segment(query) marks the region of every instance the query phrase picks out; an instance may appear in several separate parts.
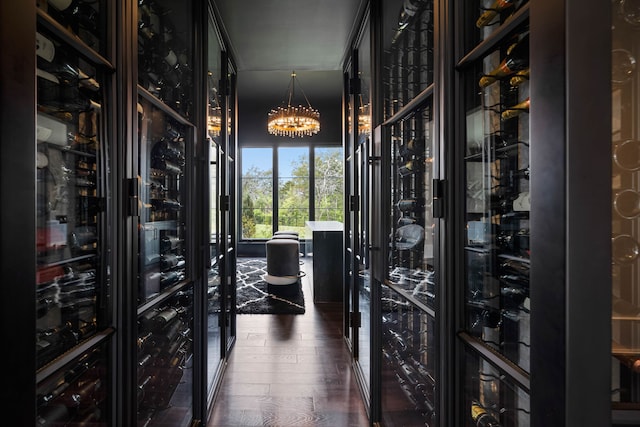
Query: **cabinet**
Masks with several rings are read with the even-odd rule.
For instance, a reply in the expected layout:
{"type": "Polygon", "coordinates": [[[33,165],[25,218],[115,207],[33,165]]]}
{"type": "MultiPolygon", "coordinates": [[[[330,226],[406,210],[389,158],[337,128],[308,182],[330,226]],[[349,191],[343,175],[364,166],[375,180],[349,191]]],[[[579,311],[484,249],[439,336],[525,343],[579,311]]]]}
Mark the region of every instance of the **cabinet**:
{"type": "Polygon", "coordinates": [[[464,425],[475,426],[481,417],[494,420],[504,426],[528,426],[530,410],[528,376],[530,369],[530,243],[530,213],[532,206],[529,190],[531,169],[529,151],[530,144],[528,111],[531,100],[529,96],[529,47],[528,4],[524,2],[503,2],[504,8],[485,1],[480,7],[468,7],[462,12],[460,30],[463,56],[457,64],[461,90],[461,127],[464,137],[465,229],[464,256],[465,263],[464,318],[463,330],[459,335],[463,345],[463,405],[470,417],[465,417],[464,425]]]}
{"type": "Polygon", "coordinates": [[[82,3],[73,8],[64,2],[49,1],[38,3],[35,38],[36,74],[35,230],[35,247],[36,261],[35,282],[36,425],[81,425],[86,424],[107,425],[112,421],[109,401],[111,369],[110,347],[113,330],[113,320],[109,311],[111,300],[109,213],[111,198],[109,169],[110,165],[111,136],[108,126],[111,108],[108,92],[114,67],[105,57],[109,43],[106,31],[108,13],[106,2],[82,3]]]}
{"type": "Polygon", "coordinates": [[[194,17],[194,8],[191,2],[145,0],[138,3],[137,58],[138,70],[137,105],[137,124],[138,138],[136,150],[138,178],[134,182],[138,199],[137,213],[138,223],[138,287],[136,377],[136,411],[138,425],[191,425],[194,415],[194,274],[194,236],[187,231],[194,226],[189,187],[195,183],[193,158],[195,153],[194,98],[194,34],[191,30],[194,17]]]}
{"type": "Polygon", "coordinates": [[[375,240],[381,255],[371,262],[384,264],[381,271],[373,267],[375,279],[379,282],[380,314],[381,342],[380,406],[382,422],[386,425],[439,425],[438,404],[437,308],[437,278],[434,242],[438,211],[433,206],[437,183],[435,169],[439,159],[434,136],[434,13],[434,1],[383,1],[381,7],[382,60],[381,86],[383,119],[382,128],[374,139],[374,152],[380,152],[380,173],[384,208],[388,214],[380,217],[380,234],[375,240]]]}

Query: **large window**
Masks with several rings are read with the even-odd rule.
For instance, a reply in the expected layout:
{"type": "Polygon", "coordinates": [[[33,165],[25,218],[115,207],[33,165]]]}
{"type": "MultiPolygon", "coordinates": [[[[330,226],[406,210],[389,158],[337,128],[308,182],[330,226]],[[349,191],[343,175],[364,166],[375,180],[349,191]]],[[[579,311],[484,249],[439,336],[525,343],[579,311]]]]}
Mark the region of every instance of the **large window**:
{"type": "Polygon", "coordinates": [[[315,220],[322,221],[327,221],[331,220],[336,221],[343,222],[344,215],[343,200],[343,188],[344,184],[343,173],[343,149],[340,147],[327,147],[315,149],[314,173],[315,205],[315,220]]]}
{"type": "Polygon", "coordinates": [[[300,237],[305,237],[305,222],[309,220],[310,193],[309,188],[309,147],[280,147],[278,151],[278,230],[293,230],[298,232],[300,237]]]}
{"type": "Polygon", "coordinates": [[[241,152],[242,172],[241,181],[242,185],[241,222],[241,235],[243,239],[268,238],[272,236],[273,204],[273,148],[243,148],[241,152]]]}
{"type": "Polygon", "coordinates": [[[343,147],[325,147],[291,146],[280,147],[274,152],[273,148],[254,148],[244,147],[241,151],[241,239],[269,239],[275,230],[296,230],[303,239],[306,232],[306,220],[333,220],[343,222],[343,147]]]}

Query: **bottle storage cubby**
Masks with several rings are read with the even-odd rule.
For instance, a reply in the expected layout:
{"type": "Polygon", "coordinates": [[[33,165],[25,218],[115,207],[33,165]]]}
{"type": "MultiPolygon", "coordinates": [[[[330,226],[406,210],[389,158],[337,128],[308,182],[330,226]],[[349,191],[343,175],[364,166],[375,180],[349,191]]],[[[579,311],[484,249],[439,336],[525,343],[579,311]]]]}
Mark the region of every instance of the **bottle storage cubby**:
{"type": "Polygon", "coordinates": [[[193,58],[191,20],[191,6],[189,2],[181,2],[173,0],[140,0],[138,4],[138,81],[139,85],[185,118],[189,118],[193,115],[192,106],[193,96],[193,58]]]}
{"type": "Polygon", "coordinates": [[[465,414],[463,418],[465,427],[491,427],[514,426],[530,426],[530,401],[528,391],[515,381],[511,380],[508,374],[501,370],[496,366],[472,352],[467,352],[464,357],[463,372],[464,383],[463,388],[463,407],[465,414]]]}
{"type": "Polygon", "coordinates": [[[108,14],[106,2],[102,0],[37,0],[36,3],[38,8],[44,13],[42,16],[49,21],[55,23],[79,39],[87,46],[97,53],[103,55],[108,47],[105,36],[107,25],[107,18],[108,14]]]}
{"type": "Polygon", "coordinates": [[[463,91],[462,95],[464,138],[465,226],[464,257],[465,274],[464,333],[460,335],[469,354],[464,382],[468,426],[529,426],[527,390],[502,372],[506,366],[513,367],[515,373],[526,378],[530,368],[530,223],[531,201],[530,195],[529,128],[529,51],[528,6],[525,2],[485,1],[480,8],[468,6],[462,14],[464,27],[463,57],[458,64],[463,91]],[[482,357],[474,352],[479,349],[482,357]]]}
{"type": "Polygon", "coordinates": [[[435,371],[436,367],[435,318],[418,308],[403,296],[388,288],[384,288],[382,298],[382,397],[385,425],[413,425],[436,426],[436,390],[435,371]]]}
{"type": "Polygon", "coordinates": [[[183,281],[186,276],[185,208],[186,204],[186,178],[185,174],[186,154],[186,141],[189,137],[188,127],[178,121],[147,100],[141,97],[138,106],[139,120],[140,166],[142,173],[141,191],[140,196],[142,206],[140,231],[141,251],[140,263],[142,272],[138,300],[142,302],[156,296],[161,292],[183,281]]]}
{"type": "Polygon", "coordinates": [[[138,317],[137,364],[137,394],[138,424],[147,426],[176,425],[185,425],[191,420],[193,399],[192,392],[193,376],[193,289],[191,285],[156,306],[146,311],[138,317]]]}
{"type": "Polygon", "coordinates": [[[105,249],[103,235],[104,211],[106,202],[104,168],[105,147],[102,138],[102,93],[95,67],[79,58],[72,50],[43,28],[39,28],[36,38],[38,103],[37,126],[36,190],[37,231],[36,235],[37,261],[36,291],[37,303],[37,335],[36,344],[39,368],[96,332],[99,314],[98,308],[106,294],[104,261],[105,249]]]}
{"type": "Polygon", "coordinates": [[[39,384],[36,391],[37,412],[36,425],[41,426],[62,426],[77,427],[90,425],[104,427],[108,426],[109,414],[108,376],[106,347],[99,346],[81,355],[39,384]]]}

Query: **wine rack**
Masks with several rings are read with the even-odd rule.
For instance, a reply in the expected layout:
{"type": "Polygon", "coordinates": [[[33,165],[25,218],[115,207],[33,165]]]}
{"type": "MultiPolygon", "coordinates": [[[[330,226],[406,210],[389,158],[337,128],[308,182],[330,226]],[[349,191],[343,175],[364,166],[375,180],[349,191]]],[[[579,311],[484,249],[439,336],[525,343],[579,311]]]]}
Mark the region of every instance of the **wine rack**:
{"type": "Polygon", "coordinates": [[[68,364],[38,385],[36,399],[38,408],[37,410],[36,425],[41,426],[108,426],[105,416],[108,408],[108,393],[107,356],[105,346],[98,346],[68,364]]]}
{"type": "Polygon", "coordinates": [[[612,113],[611,122],[612,138],[611,142],[612,166],[612,222],[611,231],[612,267],[612,368],[611,398],[613,410],[640,410],[640,301],[637,294],[640,287],[638,258],[640,254],[638,223],[639,189],[638,172],[640,165],[637,148],[640,144],[637,128],[638,119],[634,114],[638,99],[637,87],[638,77],[636,66],[637,51],[640,40],[637,33],[639,24],[637,10],[628,2],[614,1],[612,5],[611,87],[612,113]]]}
{"type": "Polygon", "coordinates": [[[104,30],[106,22],[103,2],[61,1],[38,2],[36,34],[36,146],[35,179],[36,197],[36,338],[35,342],[37,407],[35,415],[37,425],[107,425],[110,418],[107,400],[109,387],[108,358],[109,316],[105,309],[109,304],[109,294],[107,216],[109,174],[108,170],[109,148],[106,129],[105,84],[113,68],[101,55],[105,48],[104,30]]]}
{"type": "Polygon", "coordinates": [[[383,2],[384,28],[383,80],[382,87],[384,97],[383,108],[387,127],[383,143],[382,156],[388,164],[385,178],[389,183],[388,199],[390,216],[385,234],[387,266],[382,289],[382,337],[382,415],[385,425],[437,425],[435,363],[434,347],[429,344],[434,338],[436,309],[436,282],[434,254],[433,180],[434,145],[433,134],[434,5],[432,1],[415,0],[402,2],[383,2]]]}
{"type": "Polygon", "coordinates": [[[105,42],[106,25],[107,7],[103,0],[37,0],[37,7],[45,13],[47,17],[58,24],[79,39],[87,46],[99,54],[104,55],[107,46],[105,42]]]}
{"type": "Polygon", "coordinates": [[[458,64],[463,88],[464,126],[465,238],[464,246],[465,284],[464,334],[459,335],[465,344],[466,364],[464,409],[469,412],[464,425],[529,426],[529,405],[526,385],[530,366],[530,311],[529,296],[531,200],[529,194],[530,169],[529,158],[529,49],[528,4],[516,1],[482,1],[480,7],[468,7],[462,12],[465,36],[462,40],[464,56],[458,64]]]}
{"type": "Polygon", "coordinates": [[[102,242],[102,218],[106,203],[103,173],[104,142],[102,138],[102,96],[96,68],[76,56],[75,62],[69,62],[74,53],[51,33],[40,27],[37,34],[38,80],[37,145],[37,243],[38,266],[36,281],[37,311],[37,340],[36,350],[39,368],[96,332],[99,315],[98,308],[105,293],[105,272],[101,257],[105,254],[102,242]]]}
{"type": "Polygon", "coordinates": [[[383,290],[382,301],[382,381],[384,385],[382,393],[382,402],[385,412],[385,418],[390,425],[423,425],[434,426],[436,418],[435,403],[436,388],[435,375],[435,352],[436,346],[434,341],[435,319],[431,316],[418,308],[407,299],[388,288],[383,290]]]}
{"type": "Polygon", "coordinates": [[[190,39],[190,11],[188,2],[183,3],[170,0],[140,0],[138,4],[138,84],[155,96],[168,106],[186,118],[190,118],[192,114],[193,70],[192,63],[193,54],[190,39]]]}
{"type": "Polygon", "coordinates": [[[156,296],[161,292],[183,281],[186,276],[185,214],[186,186],[185,168],[186,156],[185,138],[189,137],[186,126],[170,116],[141,96],[139,104],[140,158],[140,165],[143,172],[140,197],[142,208],[140,235],[143,255],[140,259],[143,275],[140,283],[139,302],[141,303],[156,296]]]}
{"type": "Polygon", "coordinates": [[[168,420],[174,420],[178,426],[190,420],[192,401],[191,389],[192,383],[191,376],[193,352],[193,290],[191,285],[175,294],[169,299],[139,316],[138,326],[137,393],[138,421],[139,425],[161,425],[168,420]]]}

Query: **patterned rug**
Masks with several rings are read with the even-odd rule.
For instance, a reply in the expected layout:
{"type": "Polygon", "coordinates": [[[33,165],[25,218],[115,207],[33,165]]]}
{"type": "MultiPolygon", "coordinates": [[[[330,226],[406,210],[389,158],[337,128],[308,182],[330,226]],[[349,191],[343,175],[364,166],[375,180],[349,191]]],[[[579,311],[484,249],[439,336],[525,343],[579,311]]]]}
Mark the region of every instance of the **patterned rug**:
{"type": "Polygon", "coordinates": [[[268,292],[268,284],[261,278],[267,273],[266,269],[267,263],[265,258],[237,258],[237,314],[305,314],[305,305],[303,292],[301,288],[301,284],[299,279],[297,284],[300,288],[296,296],[285,296],[275,295],[268,292]]]}

